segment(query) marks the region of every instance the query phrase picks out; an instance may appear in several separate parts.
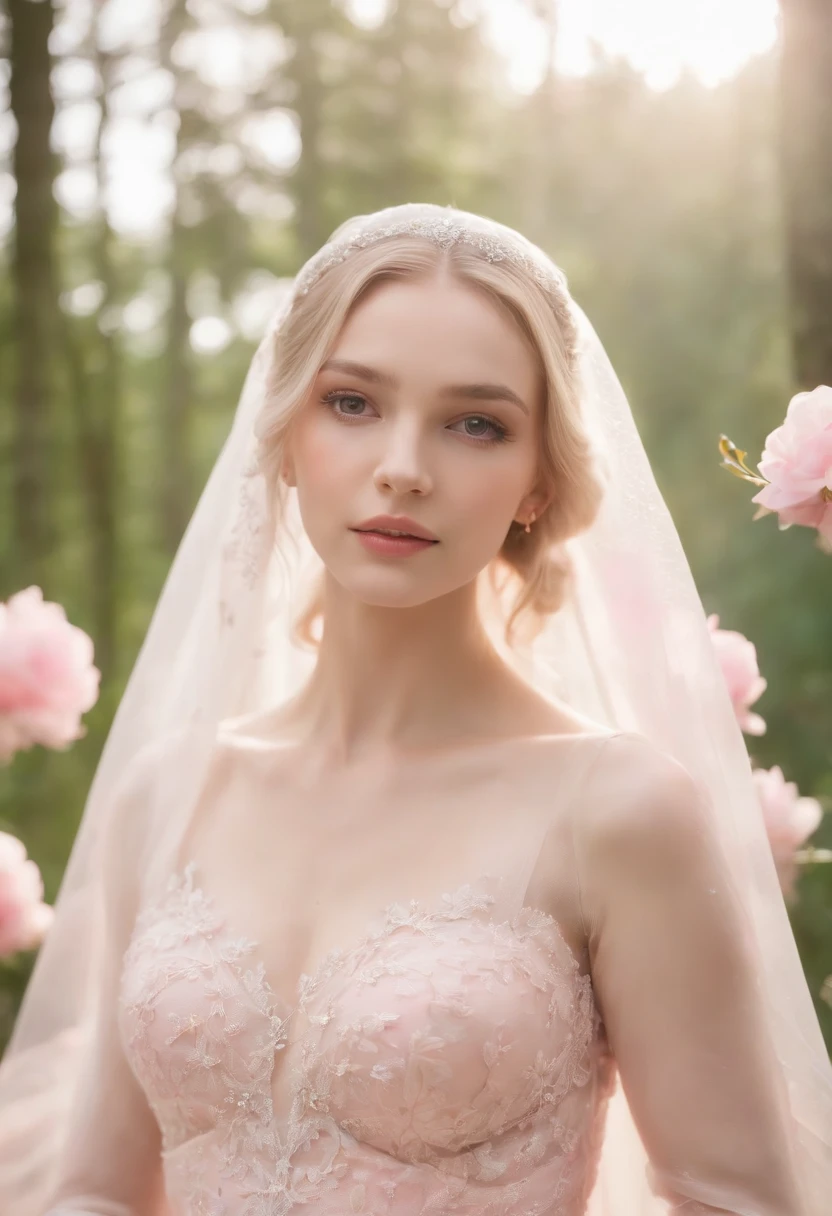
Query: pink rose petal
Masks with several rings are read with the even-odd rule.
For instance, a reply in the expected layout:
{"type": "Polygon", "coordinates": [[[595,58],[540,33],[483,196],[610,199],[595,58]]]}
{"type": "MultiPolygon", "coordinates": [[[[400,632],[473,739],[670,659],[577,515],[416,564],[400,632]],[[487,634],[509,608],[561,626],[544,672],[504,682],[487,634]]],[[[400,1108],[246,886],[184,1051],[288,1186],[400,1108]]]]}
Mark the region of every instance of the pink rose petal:
{"type": "Polygon", "coordinates": [[[52,922],[53,909],[43,902],[43,884],[41,874],[35,862],[27,858],[26,850],[21,841],[7,833],[0,832],[0,957],[6,957],[19,951],[32,949],[39,945],[52,922]]]}
{"type": "Polygon", "coordinates": [[[755,769],[753,775],[762,810],[768,836],[784,895],[788,898],[793,896],[797,870],[795,852],[817,828],[823,816],[821,804],[814,798],[799,796],[796,783],[786,781],[780,766],[774,766],[770,770],[755,769]]]}
{"type": "Polygon", "coordinates": [[[759,465],[760,473],[770,482],[751,500],[767,510],[779,513],[781,528],[796,525],[817,528],[826,544],[832,544],[832,504],[823,495],[824,489],[832,491],[832,387],[821,385],[812,391],[796,394],[790,402],[784,422],[769,435],[759,465]]]}
{"type": "Polygon", "coordinates": [[[719,629],[719,616],[710,615],[708,621],[716,654],[723,674],[739,725],[746,735],[759,736],[766,732],[766,722],[757,714],[751,712],[749,707],[758,700],[767,687],[767,681],[760,675],[755,647],[742,633],[719,629]]]}
{"type": "Polygon", "coordinates": [[[44,602],[40,587],[32,586],[12,596],[6,604],[0,604],[0,762],[8,760],[15,752],[36,744],[61,749],[86,733],[80,719],[98,700],[100,673],[93,663],[93,644],[88,635],[67,621],[64,609],[58,604],[44,602]]]}

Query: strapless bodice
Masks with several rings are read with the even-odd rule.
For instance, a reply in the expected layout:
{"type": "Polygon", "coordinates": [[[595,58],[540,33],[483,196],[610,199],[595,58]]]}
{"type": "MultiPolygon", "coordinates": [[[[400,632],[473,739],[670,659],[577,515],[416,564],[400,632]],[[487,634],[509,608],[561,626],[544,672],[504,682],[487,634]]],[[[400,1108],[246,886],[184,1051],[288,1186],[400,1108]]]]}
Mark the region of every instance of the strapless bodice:
{"type": "Polygon", "coordinates": [[[254,941],[240,934],[199,884],[193,862],[172,876],[163,898],[141,910],[124,960],[120,998],[120,1028],[127,1056],[161,1128],[167,1193],[176,1216],[277,1216],[302,1212],[314,1216],[412,1216],[466,1213],[475,1216],[580,1216],[592,1188],[615,1071],[588,977],[553,917],[526,905],[506,920],[495,914],[501,879],[485,874],[428,907],[416,900],[387,905],[353,946],[329,952],[291,995],[273,990],[254,941]]]}

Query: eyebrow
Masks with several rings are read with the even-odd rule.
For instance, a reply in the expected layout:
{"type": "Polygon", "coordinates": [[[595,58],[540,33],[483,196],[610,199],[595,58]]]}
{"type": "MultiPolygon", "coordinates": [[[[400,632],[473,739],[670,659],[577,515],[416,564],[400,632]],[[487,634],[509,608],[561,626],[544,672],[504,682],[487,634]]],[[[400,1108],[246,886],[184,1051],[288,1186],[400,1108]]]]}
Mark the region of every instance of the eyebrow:
{"type": "MultiPolygon", "coordinates": [[[[530,410],[522,398],[507,386],[495,383],[476,383],[472,384],[447,386],[443,391],[443,395],[471,400],[490,401],[501,400],[516,406],[528,415],[530,410]]],[[[369,382],[394,388],[398,385],[394,376],[364,364],[349,360],[330,358],[321,367],[321,372],[334,371],[357,376],[369,382]]]]}

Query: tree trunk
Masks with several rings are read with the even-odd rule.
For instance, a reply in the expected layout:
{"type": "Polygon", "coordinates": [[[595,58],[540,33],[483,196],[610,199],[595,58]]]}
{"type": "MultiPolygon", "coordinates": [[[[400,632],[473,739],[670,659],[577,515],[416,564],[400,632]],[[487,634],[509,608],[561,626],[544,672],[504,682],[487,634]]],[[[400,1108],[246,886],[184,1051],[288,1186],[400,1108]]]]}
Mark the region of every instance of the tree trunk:
{"type": "Polygon", "coordinates": [[[99,198],[99,213],[95,236],[94,256],[97,276],[104,289],[99,314],[97,357],[100,363],[88,397],[87,409],[91,414],[90,450],[86,454],[86,490],[89,508],[92,543],[92,572],[98,660],[103,671],[110,671],[115,659],[118,612],[118,522],[120,515],[118,496],[120,458],[121,398],[120,355],[112,324],[106,315],[116,306],[117,286],[112,254],[113,238],[105,204],[106,172],[102,145],[109,123],[109,98],[113,80],[113,56],[99,50],[96,63],[101,81],[100,100],[101,114],[95,152],[95,159],[99,198]]]}
{"type": "Polygon", "coordinates": [[[822,383],[832,384],[832,3],[828,0],[781,0],[782,28],[781,87],[782,103],[781,160],[793,355],[796,381],[802,389],[811,389],[822,383]]]}
{"type": "Polygon", "coordinates": [[[167,551],[172,554],[176,551],[185,529],[193,506],[191,490],[190,425],[193,385],[188,344],[189,340],[190,320],[187,308],[187,252],[184,246],[185,232],[177,210],[173,219],[169,248],[169,269],[171,284],[164,363],[165,375],[162,399],[162,479],[163,542],[167,551]]]}
{"type": "Polygon", "coordinates": [[[49,445],[50,383],[51,354],[56,335],[56,282],[54,256],[56,210],[53,198],[54,161],[49,142],[55,109],[50,86],[51,59],[48,44],[54,21],[53,0],[9,0],[8,11],[10,20],[11,108],[19,130],[12,165],[17,184],[16,215],[12,268],[15,297],[15,321],[17,362],[12,449],[15,564],[20,582],[43,581],[53,541],[53,517],[51,509],[49,445]]]}
{"type": "Polygon", "coordinates": [[[558,195],[558,140],[562,123],[562,83],[557,66],[557,58],[559,27],[559,0],[534,0],[532,10],[543,25],[545,41],[544,69],[542,80],[531,101],[531,117],[535,139],[531,142],[533,160],[528,169],[528,180],[525,230],[533,241],[545,244],[557,223],[558,195]]]}
{"type": "Polygon", "coordinates": [[[304,5],[283,6],[285,31],[295,43],[295,52],[289,70],[294,86],[293,107],[297,115],[302,145],[301,157],[292,179],[295,208],[295,228],[301,263],[317,251],[330,235],[326,224],[324,204],[324,186],[327,176],[321,157],[321,139],[323,127],[324,86],[321,80],[320,57],[315,40],[330,19],[329,4],[306,0],[304,5]]]}
{"type": "MultiPolygon", "coordinates": [[[[188,144],[188,111],[181,98],[181,91],[177,90],[176,104],[180,116],[172,172],[176,198],[171,224],[168,255],[170,292],[164,362],[164,380],[161,403],[161,530],[163,546],[171,554],[175,553],[183,534],[193,507],[190,435],[193,383],[189,346],[190,318],[187,305],[187,295],[189,274],[187,230],[183,216],[183,192],[185,187],[181,177],[180,159],[188,144]]],[[[179,36],[191,24],[185,0],[171,0],[163,30],[160,51],[161,64],[177,78],[177,72],[172,60],[173,48],[179,36]]]]}

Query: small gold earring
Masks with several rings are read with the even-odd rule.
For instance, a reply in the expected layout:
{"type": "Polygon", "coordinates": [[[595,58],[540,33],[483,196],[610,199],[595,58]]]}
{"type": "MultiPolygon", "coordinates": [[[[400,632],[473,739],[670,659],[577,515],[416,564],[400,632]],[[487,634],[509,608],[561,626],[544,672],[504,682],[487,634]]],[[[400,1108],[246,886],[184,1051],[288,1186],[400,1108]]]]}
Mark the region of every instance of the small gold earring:
{"type": "Polygon", "coordinates": [[[527,533],[531,533],[531,523],[533,523],[536,517],[535,512],[532,512],[529,522],[526,523],[524,531],[527,533]]]}

